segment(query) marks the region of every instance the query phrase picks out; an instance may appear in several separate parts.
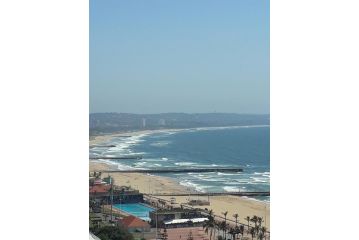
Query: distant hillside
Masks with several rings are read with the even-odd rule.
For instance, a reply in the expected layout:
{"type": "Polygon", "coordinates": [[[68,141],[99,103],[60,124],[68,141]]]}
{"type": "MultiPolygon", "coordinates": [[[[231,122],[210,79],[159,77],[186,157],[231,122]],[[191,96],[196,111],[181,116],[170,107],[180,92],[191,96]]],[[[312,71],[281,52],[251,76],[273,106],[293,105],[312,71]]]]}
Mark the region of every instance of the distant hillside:
{"type": "Polygon", "coordinates": [[[89,116],[90,122],[90,135],[94,135],[119,131],[125,131],[168,128],[170,129],[204,127],[250,125],[269,125],[269,115],[267,114],[262,115],[248,114],[217,113],[205,113],[197,114],[175,113],[151,114],[110,113],[94,113],[89,116]]]}

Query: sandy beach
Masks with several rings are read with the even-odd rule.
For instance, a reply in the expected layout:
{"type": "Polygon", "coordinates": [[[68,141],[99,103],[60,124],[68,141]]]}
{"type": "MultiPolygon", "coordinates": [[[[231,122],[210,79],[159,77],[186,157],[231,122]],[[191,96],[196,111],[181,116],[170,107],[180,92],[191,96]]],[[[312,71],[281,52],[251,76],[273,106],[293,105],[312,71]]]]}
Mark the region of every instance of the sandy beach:
{"type": "Polygon", "coordinates": [[[92,136],[90,136],[89,141],[89,146],[92,147],[90,146],[100,145],[105,143],[111,139],[111,138],[125,136],[136,136],[146,134],[158,133],[163,132],[167,132],[171,131],[172,132],[181,131],[181,129],[159,129],[155,130],[148,130],[136,131],[124,132],[120,132],[111,134],[92,136]]]}
{"type": "MultiPolygon", "coordinates": [[[[215,215],[221,215],[222,212],[228,211],[227,219],[236,220],[232,217],[235,213],[239,214],[239,222],[247,224],[245,217],[256,215],[263,218],[264,222],[261,225],[266,226],[269,231],[270,229],[270,204],[264,202],[246,198],[247,197],[240,197],[228,195],[221,196],[209,196],[210,206],[197,206],[195,207],[212,209],[215,215]]],[[[174,180],[164,177],[155,176],[147,174],[133,173],[128,174],[118,173],[111,173],[112,176],[116,185],[126,185],[136,189],[143,193],[183,193],[194,192],[195,190],[181,185],[174,180]]],[[[110,135],[98,136],[90,138],[90,146],[103,143],[111,139],[112,137],[128,135],[134,136],[135,135],[151,133],[153,131],[138,131],[140,132],[120,133],[112,134],[110,135]]],[[[116,165],[111,165],[97,161],[89,161],[89,171],[99,171],[104,170],[117,169],[116,165]]],[[[176,202],[186,204],[189,199],[199,199],[208,200],[208,196],[204,197],[190,196],[191,195],[183,197],[176,197],[176,202]]],[[[106,177],[109,173],[103,173],[102,177],[106,177]]],[[[169,201],[170,197],[161,197],[169,201]]],[[[165,130],[158,130],[155,132],[162,131],[167,131],[165,130]]]]}

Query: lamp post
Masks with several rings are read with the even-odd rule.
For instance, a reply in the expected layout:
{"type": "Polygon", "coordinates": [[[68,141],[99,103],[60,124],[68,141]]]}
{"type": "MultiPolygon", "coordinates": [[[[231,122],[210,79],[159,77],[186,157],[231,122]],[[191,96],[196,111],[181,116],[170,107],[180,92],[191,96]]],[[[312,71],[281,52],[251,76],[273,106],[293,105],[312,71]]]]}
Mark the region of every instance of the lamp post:
{"type": "Polygon", "coordinates": [[[111,190],[110,195],[111,193],[110,197],[111,203],[111,223],[113,219],[113,212],[112,214],[113,208],[112,210],[113,206],[113,185],[112,178],[110,175],[110,180],[111,190]]]}
{"type": "Polygon", "coordinates": [[[156,226],[156,240],[158,239],[158,235],[157,222],[158,219],[157,214],[157,207],[156,209],[155,216],[156,220],[155,218],[156,226]]]}

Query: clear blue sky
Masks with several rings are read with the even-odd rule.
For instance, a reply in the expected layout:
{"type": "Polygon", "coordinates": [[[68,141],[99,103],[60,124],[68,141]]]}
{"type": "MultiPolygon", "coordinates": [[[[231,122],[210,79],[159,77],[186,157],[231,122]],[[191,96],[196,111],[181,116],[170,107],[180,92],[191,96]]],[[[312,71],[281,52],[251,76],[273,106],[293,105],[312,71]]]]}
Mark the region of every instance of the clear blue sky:
{"type": "Polygon", "coordinates": [[[194,113],[199,112],[269,113],[269,1],[265,0],[178,0],[174,1],[164,0],[90,0],[90,112],[120,112],[143,113],[180,112],[194,113]]]}

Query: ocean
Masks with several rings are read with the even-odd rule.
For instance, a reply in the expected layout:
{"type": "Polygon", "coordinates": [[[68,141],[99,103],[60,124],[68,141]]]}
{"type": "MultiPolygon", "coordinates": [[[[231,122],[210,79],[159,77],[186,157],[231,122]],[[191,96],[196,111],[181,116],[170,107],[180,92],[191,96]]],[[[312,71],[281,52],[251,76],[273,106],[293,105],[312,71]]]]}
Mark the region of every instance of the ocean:
{"type": "MultiPolygon", "coordinates": [[[[198,191],[203,192],[260,191],[269,191],[270,185],[270,130],[269,126],[243,126],[239,127],[221,127],[188,129],[176,131],[167,131],[128,137],[116,137],[105,143],[117,146],[110,148],[94,148],[90,149],[90,156],[103,156],[112,157],[126,155],[142,155],[144,159],[134,160],[119,160],[121,161],[99,160],[116,165],[120,169],[131,169],[135,168],[144,169],[171,167],[187,168],[190,167],[239,167],[243,168],[243,172],[233,173],[192,173],[170,174],[160,174],[163,176],[170,177],[178,182],[182,185],[194,188],[198,191]]],[[[256,197],[257,200],[264,201],[269,201],[269,197],[256,197]]]]}

